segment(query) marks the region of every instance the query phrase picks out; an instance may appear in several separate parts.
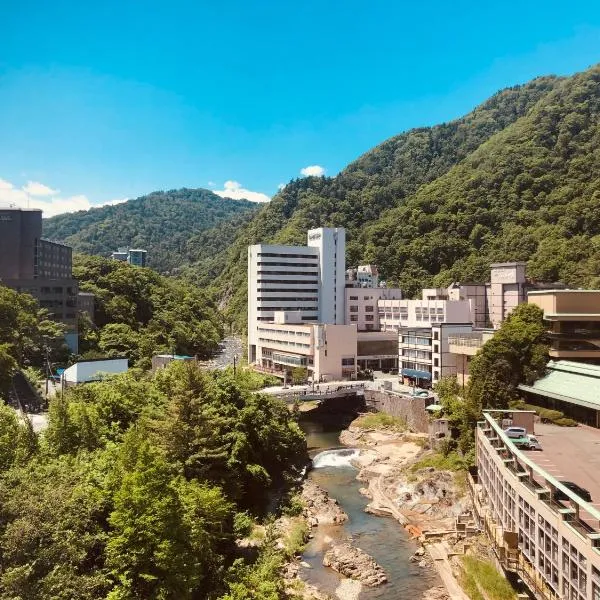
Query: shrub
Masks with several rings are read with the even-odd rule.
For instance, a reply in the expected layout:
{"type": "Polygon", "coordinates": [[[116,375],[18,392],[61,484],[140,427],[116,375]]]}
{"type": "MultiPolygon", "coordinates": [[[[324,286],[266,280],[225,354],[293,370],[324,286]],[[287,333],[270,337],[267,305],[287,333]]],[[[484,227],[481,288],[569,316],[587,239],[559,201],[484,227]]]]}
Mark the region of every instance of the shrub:
{"type": "Polygon", "coordinates": [[[425,456],[411,466],[410,469],[413,473],[421,469],[428,468],[433,468],[437,470],[454,471],[458,471],[467,469],[469,465],[468,458],[461,455],[456,452],[450,452],[446,455],[436,452],[425,456]]]}
{"type": "Polygon", "coordinates": [[[302,520],[297,520],[292,525],[285,541],[285,552],[288,557],[291,558],[302,553],[304,549],[308,534],[308,525],[302,520]]]}
{"type": "Polygon", "coordinates": [[[290,516],[299,516],[302,512],[304,508],[304,504],[301,497],[297,494],[292,494],[288,499],[285,506],[282,511],[285,515],[290,516]]]}
{"type": "Polygon", "coordinates": [[[560,411],[526,403],[522,401],[513,403],[512,408],[520,410],[531,410],[536,412],[541,419],[560,426],[577,426],[577,422],[575,420],[565,417],[564,413],[560,411]]]}
{"type": "Polygon", "coordinates": [[[575,427],[579,424],[574,420],[566,417],[562,417],[553,422],[555,423],[553,424],[564,427],[575,427]]]}
{"type": "Polygon", "coordinates": [[[233,527],[236,538],[243,538],[248,537],[253,530],[254,526],[254,522],[251,516],[246,512],[237,512],[234,517],[234,527],[233,527]]]}

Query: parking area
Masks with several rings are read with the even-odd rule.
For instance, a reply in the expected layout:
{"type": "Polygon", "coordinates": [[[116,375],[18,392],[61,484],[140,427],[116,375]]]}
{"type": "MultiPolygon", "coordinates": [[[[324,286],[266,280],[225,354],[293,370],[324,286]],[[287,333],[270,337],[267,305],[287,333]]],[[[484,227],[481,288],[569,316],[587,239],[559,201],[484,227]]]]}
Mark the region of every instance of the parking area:
{"type": "Polygon", "coordinates": [[[591,505],[600,510],[600,429],[581,425],[577,427],[560,427],[549,424],[535,423],[535,433],[543,448],[543,451],[528,451],[526,455],[557,480],[571,481],[590,491],[592,498],[591,505]]]}

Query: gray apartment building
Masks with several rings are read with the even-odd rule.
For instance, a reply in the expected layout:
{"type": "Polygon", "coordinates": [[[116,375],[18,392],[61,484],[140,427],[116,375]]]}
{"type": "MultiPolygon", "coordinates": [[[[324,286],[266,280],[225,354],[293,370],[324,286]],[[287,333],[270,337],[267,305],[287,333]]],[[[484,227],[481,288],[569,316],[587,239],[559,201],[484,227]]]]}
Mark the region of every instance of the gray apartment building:
{"type": "Polygon", "coordinates": [[[66,341],[72,352],[77,352],[77,306],[78,284],[72,275],[72,249],[68,246],[42,238],[42,212],[38,209],[0,208],[0,280],[2,284],[21,292],[29,293],[39,301],[41,307],[48,310],[52,318],[67,325],[66,341]]]}

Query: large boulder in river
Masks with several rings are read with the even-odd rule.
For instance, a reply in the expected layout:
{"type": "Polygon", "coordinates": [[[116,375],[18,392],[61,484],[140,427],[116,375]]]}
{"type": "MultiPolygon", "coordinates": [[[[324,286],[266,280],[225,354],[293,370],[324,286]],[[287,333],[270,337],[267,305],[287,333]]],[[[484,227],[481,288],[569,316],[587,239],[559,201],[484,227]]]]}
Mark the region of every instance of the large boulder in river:
{"type": "Polygon", "coordinates": [[[377,564],[373,558],[366,553],[348,543],[341,543],[334,546],[326,552],[323,561],[323,565],[331,568],[345,576],[358,581],[368,586],[374,587],[386,582],[387,578],[381,566],[377,564]]]}
{"type": "Polygon", "coordinates": [[[338,525],[343,523],[349,518],[339,505],[336,499],[330,497],[328,493],[311,480],[308,479],[303,482],[302,492],[302,496],[306,509],[306,515],[311,526],[330,524],[338,525]]]}

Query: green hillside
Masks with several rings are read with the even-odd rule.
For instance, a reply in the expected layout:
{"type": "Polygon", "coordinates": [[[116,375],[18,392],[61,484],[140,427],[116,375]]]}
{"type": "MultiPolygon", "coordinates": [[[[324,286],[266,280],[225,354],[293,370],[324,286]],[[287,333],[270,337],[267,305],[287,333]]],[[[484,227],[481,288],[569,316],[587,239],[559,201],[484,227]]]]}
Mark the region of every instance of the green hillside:
{"type": "MultiPolygon", "coordinates": [[[[563,83],[561,79],[545,76],[527,84],[503,90],[461,119],[434,127],[414,129],[386,141],[352,163],[334,178],[312,177],[292,181],[240,231],[235,242],[219,260],[226,266],[215,282],[215,289],[227,307],[228,317],[241,328],[245,328],[246,282],[246,246],[251,243],[275,241],[282,243],[304,243],[307,229],[318,226],[346,226],[348,239],[347,262],[352,265],[366,259],[365,244],[371,249],[378,241],[365,240],[365,226],[376,223],[386,210],[403,205],[424,185],[433,182],[448,172],[495,135],[509,127],[530,112],[534,106],[563,83]]],[[[202,279],[203,267],[196,271],[196,279],[202,279]]],[[[394,270],[384,270],[384,276],[397,275],[394,270]]],[[[421,279],[425,282],[429,274],[421,273],[421,279]]]]}
{"type": "Polygon", "coordinates": [[[448,172],[420,189],[399,206],[386,212],[358,238],[366,248],[364,258],[380,265],[385,276],[413,292],[424,283],[446,284],[459,279],[485,280],[491,262],[510,260],[528,261],[528,276],[539,280],[562,281],[573,286],[596,287],[600,284],[600,66],[564,80],[534,106],[528,114],[494,136],[448,172]]]}
{"type": "Polygon", "coordinates": [[[84,317],[80,318],[80,352],[88,357],[105,356],[111,357],[126,356],[130,359],[130,365],[149,369],[152,355],[162,352],[170,352],[207,358],[218,349],[218,343],[224,334],[220,316],[213,302],[202,290],[171,277],[164,277],[150,269],[144,269],[101,257],[76,255],[73,270],[82,290],[95,294],[94,324],[84,317]]]}
{"type": "Polygon", "coordinates": [[[210,229],[228,220],[254,213],[258,209],[255,203],[222,198],[207,189],[183,189],[164,192],[155,192],[121,204],[60,215],[43,221],[44,236],[72,245],[75,251],[87,254],[107,256],[119,246],[140,247],[149,251],[149,265],[159,271],[168,272],[181,264],[187,256],[186,245],[189,239],[200,232],[210,229]]]}

